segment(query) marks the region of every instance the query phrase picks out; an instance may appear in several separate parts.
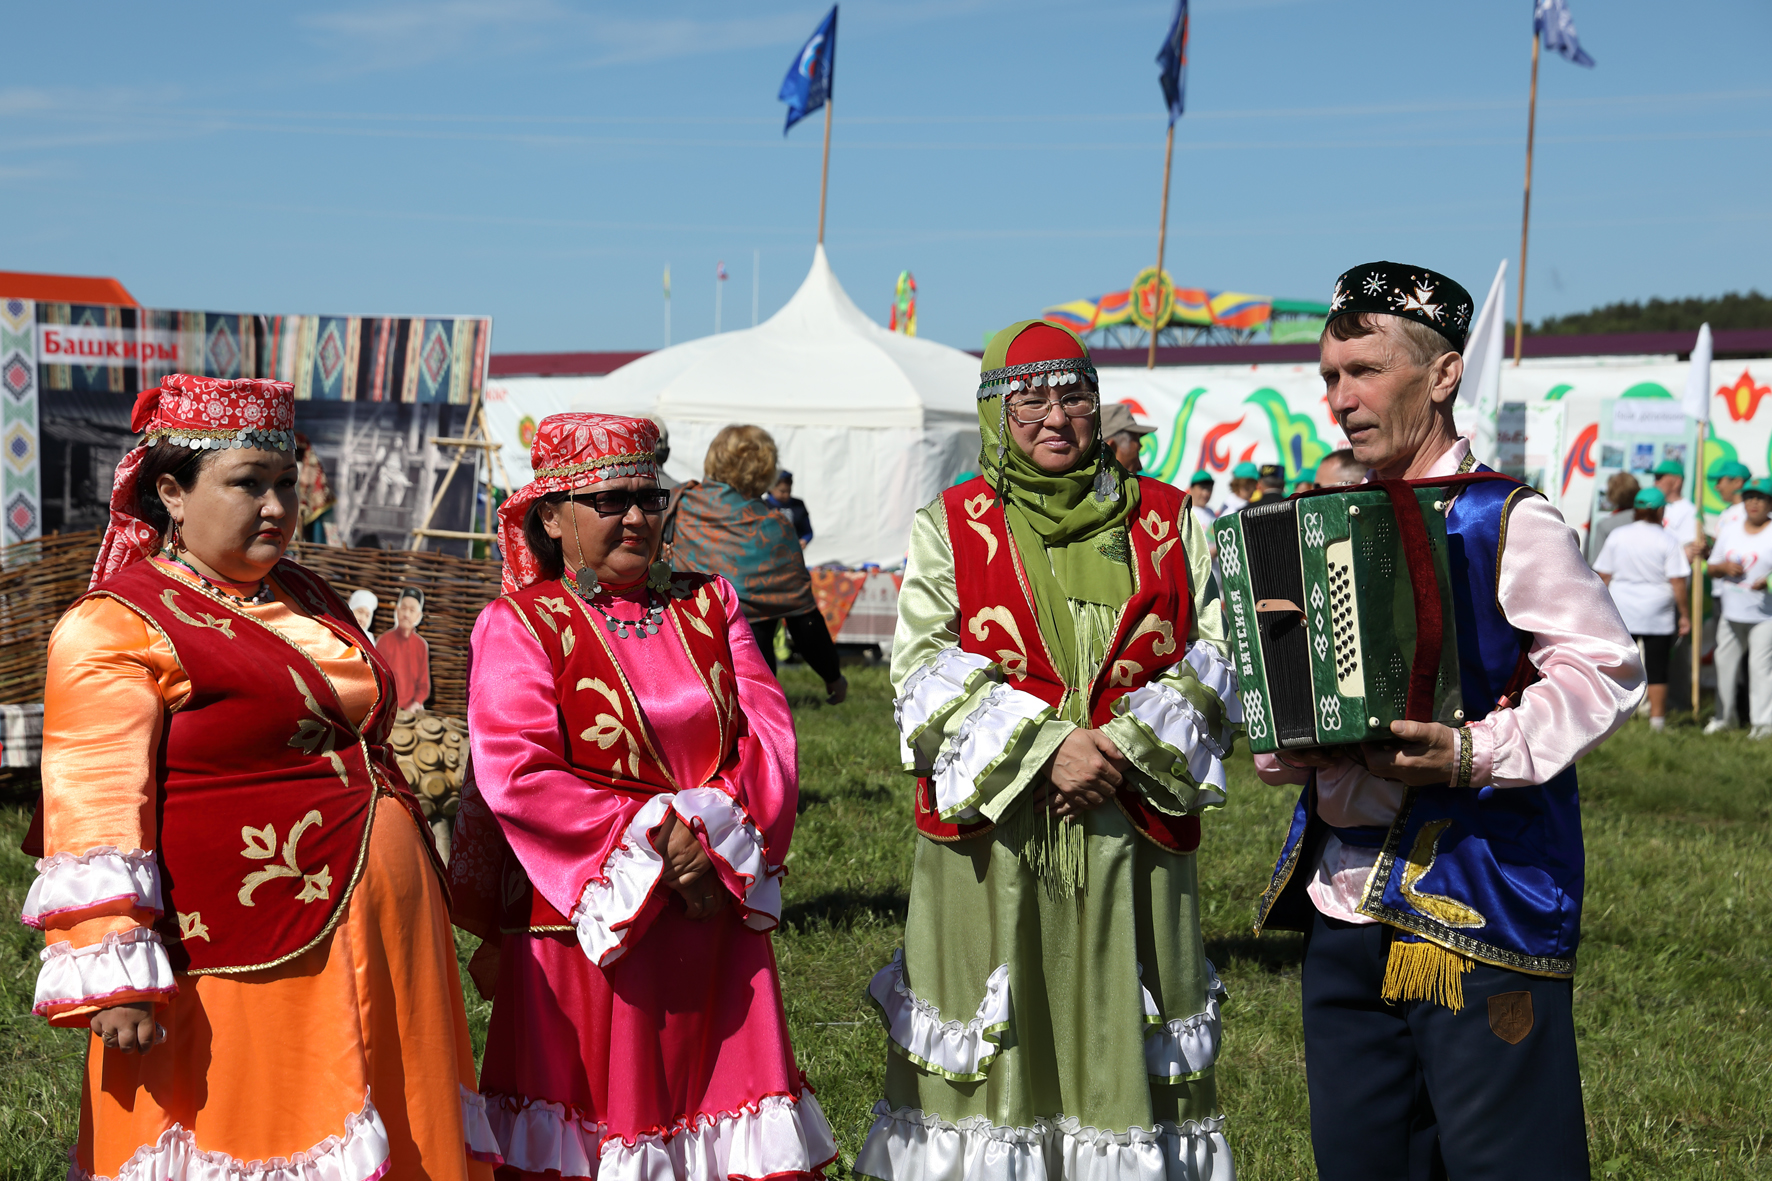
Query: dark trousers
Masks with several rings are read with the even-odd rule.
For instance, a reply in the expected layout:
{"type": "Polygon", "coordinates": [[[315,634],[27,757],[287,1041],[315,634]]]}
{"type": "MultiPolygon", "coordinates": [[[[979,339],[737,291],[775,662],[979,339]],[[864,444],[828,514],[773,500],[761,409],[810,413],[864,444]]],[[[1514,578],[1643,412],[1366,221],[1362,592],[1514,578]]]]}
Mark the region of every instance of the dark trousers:
{"type": "Polygon", "coordinates": [[[1463,976],[1464,1007],[1459,1013],[1421,1000],[1388,1005],[1380,996],[1389,948],[1388,927],[1342,923],[1314,912],[1303,964],[1303,1017],[1313,1150],[1321,1181],[1431,1181],[1436,1178],[1578,1181],[1589,1177],[1588,1152],[1572,1015],[1572,983],[1481,965],[1463,976]]]}
{"type": "MultiPolygon", "coordinates": [[[[812,670],[827,683],[837,680],[841,675],[838,653],[822,614],[816,610],[784,618],[795,650],[812,670]]],[[[775,638],[781,619],[750,620],[753,633],[772,672],[776,670],[775,638]]]]}

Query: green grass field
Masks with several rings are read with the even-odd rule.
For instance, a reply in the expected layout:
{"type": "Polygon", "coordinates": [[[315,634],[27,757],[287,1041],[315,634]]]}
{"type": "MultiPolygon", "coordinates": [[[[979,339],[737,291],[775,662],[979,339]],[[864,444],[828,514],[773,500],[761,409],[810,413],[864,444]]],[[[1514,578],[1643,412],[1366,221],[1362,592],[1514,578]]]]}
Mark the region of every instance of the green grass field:
{"type": "MultiPolygon", "coordinates": [[[[1772,1173],[1772,790],[1772,747],[1749,743],[1738,733],[1705,739],[1687,724],[1658,737],[1637,721],[1581,765],[1589,872],[1576,1008],[1594,1169],[1597,1177],[1699,1179],[1772,1173]]],[[[845,1167],[862,1140],[880,1084],[886,1043],[864,998],[864,984],[900,942],[913,838],[883,668],[854,668],[849,703],[825,707],[812,674],[790,667],[783,674],[800,723],[803,801],[777,941],[787,1006],[801,1062],[838,1134],[845,1167]]],[[[1239,756],[1227,808],[1207,818],[1199,862],[1208,949],[1230,991],[1218,1081],[1240,1174],[1249,1181],[1312,1177],[1298,1012],[1298,938],[1250,936],[1249,919],[1292,804],[1292,793],[1261,786],[1239,756]]],[[[9,924],[0,941],[0,1178],[62,1178],[75,1129],[84,1034],[52,1032],[29,1013],[40,942],[27,928],[9,924]]],[[[0,811],[0,906],[17,914],[34,871],[16,849],[30,806],[16,801],[0,811]]],[[[469,1018],[482,1037],[489,1007],[470,995],[469,1018]]]]}

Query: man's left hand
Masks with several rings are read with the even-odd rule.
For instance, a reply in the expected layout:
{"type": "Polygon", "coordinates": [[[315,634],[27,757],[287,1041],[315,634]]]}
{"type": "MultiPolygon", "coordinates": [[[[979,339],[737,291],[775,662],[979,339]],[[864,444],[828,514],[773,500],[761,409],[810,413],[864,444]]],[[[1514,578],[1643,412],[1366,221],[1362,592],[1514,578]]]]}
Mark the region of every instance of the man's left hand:
{"type": "Polygon", "coordinates": [[[1414,786],[1442,785],[1451,782],[1458,772],[1459,740],[1457,730],[1437,723],[1422,723],[1400,720],[1391,722],[1391,732],[1400,740],[1396,743],[1364,743],[1361,747],[1368,770],[1374,775],[1414,786]]]}

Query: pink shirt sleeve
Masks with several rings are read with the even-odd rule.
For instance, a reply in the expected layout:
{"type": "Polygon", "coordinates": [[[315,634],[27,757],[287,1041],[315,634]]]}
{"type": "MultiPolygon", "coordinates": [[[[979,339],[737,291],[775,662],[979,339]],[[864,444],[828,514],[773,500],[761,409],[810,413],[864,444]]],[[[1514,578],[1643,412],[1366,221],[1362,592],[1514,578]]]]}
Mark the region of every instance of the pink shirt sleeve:
{"type": "Polygon", "coordinates": [[[475,778],[481,793],[533,885],[560,914],[571,916],[587,882],[600,875],[642,802],[596,787],[579,777],[567,762],[551,666],[542,648],[510,605],[499,599],[482,611],[472,632],[468,686],[469,728],[475,778]]]}
{"type": "Polygon", "coordinates": [[[795,821],[798,795],[797,741],[792,715],[777,677],[766,664],[731,584],[722,578],[714,582],[727,615],[729,641],[733,656],[739,703],[747,722],[739,737],[737,767],[718,778],[722,787],[738,802],[764,839],[766,863],[774,870],[786,859],[795,821]]]}
{"type": "Polygon", "coordinates": [[[1643,697],[1645,680],[1640,656],[1605,586],[1582,559],[1576,534],[1545,498],[1528,496],[1516,504],[1510,516],[1499,574],[1498,600],[1509,624],[1534,636],[1529,655],[1542,679],[1525,690],[1517,708],[1495,711],[1473,725],[1473,786],[1520,787],[1544,782],[1596,747],[1626,721],[1643,697]]]}

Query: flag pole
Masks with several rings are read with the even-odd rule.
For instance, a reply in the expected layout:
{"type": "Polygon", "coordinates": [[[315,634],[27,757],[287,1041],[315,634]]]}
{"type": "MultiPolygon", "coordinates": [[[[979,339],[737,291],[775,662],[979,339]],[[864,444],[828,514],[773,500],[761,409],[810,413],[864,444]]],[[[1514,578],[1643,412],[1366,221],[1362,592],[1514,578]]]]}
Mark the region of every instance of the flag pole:
{"type": "MultiPolygon", "coordinates": [[[[1689,642],[1691,649],[1691,696],[1694,721],[1698,722],[1701,716],[1700,681],[1704,573],[1706,568],[1704,550],[1705,445],[1708,423],[1702,419],[1698,423],[1695,476],[1695,550],[1691,559],[1690,616],[1689,642]]],[[[1718,689],[1719,695],[1725,690],[1719,681],[1718,689]]]]}
{"type": "Polygon", "coordinates": [[[824,105],[826,116],[824,127],[823,156],[818,232],[818,243],[821,247],[824,240],[825,226],[826,201],[828,190],[828,177],[833,101],[827,96],[824,105]]]}
{"type": "Polygon", "coordinates": [[[1529,102],[1529,114],[1524,185],[1524,197],[1522,221],[1521,255],[1516,306],[1516,320],[1513,363],[1518,368],[1522,357],[1527,254],[1535,125],[1536,95],[1540,50],[1540,38],[1535,27],[1532,42],[1532,60],[1529,102]]]}
{"type": "MultiPolygon", "coordinates": [[[[1155,282],[1160,286],[1162,281],[1166,240],[1166,224],[1169,201],[1174,135],[1174,119],[1170,120],[1166,142],[1164,178],[1163,183],[1155,282]]],[[[1150,336],[1147,360],[1147,369],[1154,369],[1160,325],[1153,320],[1150,336]]]]}

